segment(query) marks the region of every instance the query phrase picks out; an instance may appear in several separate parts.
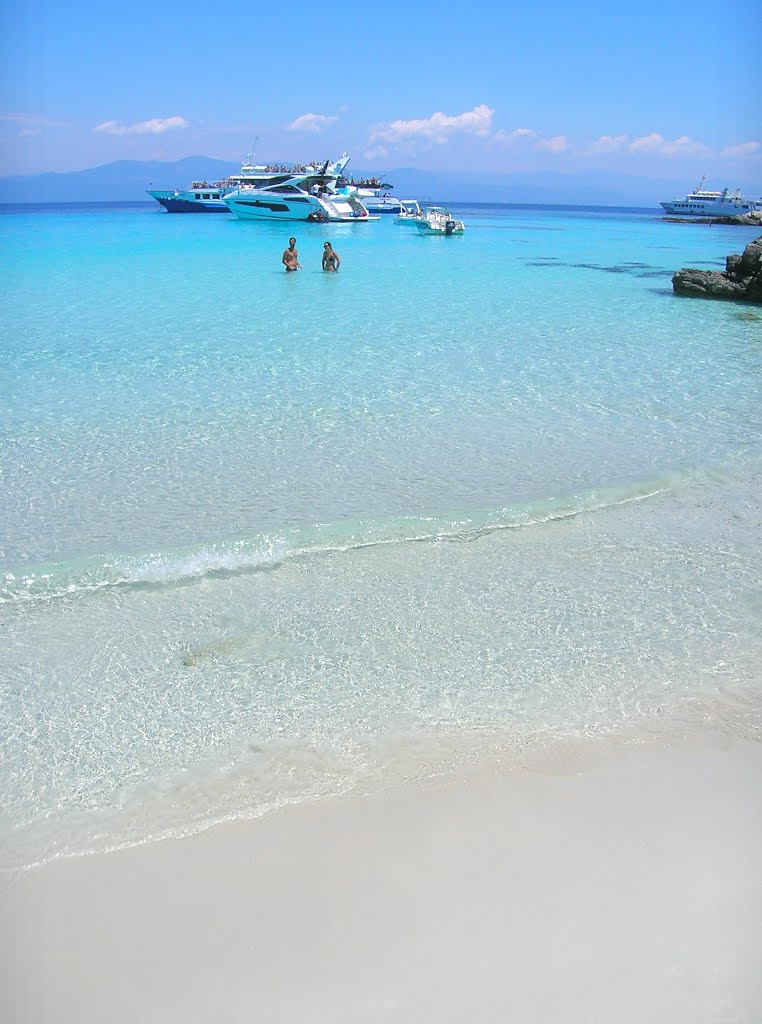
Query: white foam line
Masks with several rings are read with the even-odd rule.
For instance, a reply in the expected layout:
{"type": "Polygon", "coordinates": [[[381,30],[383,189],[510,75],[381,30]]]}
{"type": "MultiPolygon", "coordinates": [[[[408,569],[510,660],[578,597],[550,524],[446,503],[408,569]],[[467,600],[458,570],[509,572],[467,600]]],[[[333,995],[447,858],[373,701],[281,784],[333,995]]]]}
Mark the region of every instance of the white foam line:
{"type": "MultiPolygon", "coordinates": [[[[477,525],[473,519],[455,520],[455,529],[426,532],[411,535],[355,541],[345,544],[313,545],[284,552],[279,557],[243,559],[237,563],[229,556],[223,556],[216,561],[212,559],[192,571],[187,564],[195,556],[184,556],[174,567],[174,575],[153,573],[147,568],[143,573],[84,584],[69,584],[62,590],[44,593],[25,592],[0,594],[0,604],[17,604],[28,602],[57,600],[75,594],[94,593],[104,588],[149,585],[161,587],[175,585],[185,581],[202,580],[217,572],[243,573],[265,568],[273,568],[285,562],[316,554],[345,553],[356,550],[409,543],[434,542],[461,538],[465,540],[474,539],[493,532],[537,526],[648,499],[671,490],[666,486],[644,494],[631,496],[618,500],[551,512],[544,516],[507,522],[484,522],[477,525]]],[[[423,521],[436,522],[434,517],[426,517],[423,521]]],[[[112,568],[112,563],[104,563],[101,568],[112,568]]],[[[172,569],[171,561],[166,567],[172,569]]]]}

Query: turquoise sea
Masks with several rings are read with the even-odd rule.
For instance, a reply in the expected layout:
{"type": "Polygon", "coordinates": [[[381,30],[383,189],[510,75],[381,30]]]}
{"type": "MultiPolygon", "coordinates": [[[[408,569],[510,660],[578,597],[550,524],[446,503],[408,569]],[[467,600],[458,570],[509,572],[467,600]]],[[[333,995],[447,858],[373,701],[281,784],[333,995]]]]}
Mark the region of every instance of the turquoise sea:
{"type": "Polygon", "coordinates": [[[336,227],[238,222],[231,217],[167,215],[154,205],[2,209],[3,282],[0,304],[0,545],[2,865],[9,866],[182,834],[293,803],[374,789],[496,759],[509,766],[536,752],[587,742],[616,743],[687,735],[758,736],[762,688],[762,602],[760,533],[762,313],[757,306],[676,298],[670,275],[681,266],[719,267],[758,233],[753,229],[664,223],[654,210],[467,206],[453,208],[468,224],[463,237],[427,238],[388,220],[336,227]],[[297,235],[302,271],[285,275],[279,260],[290,233],[297,235]],[[328,237],[343,259],[339,274],[322,274],[319,256],[328,237]]]}

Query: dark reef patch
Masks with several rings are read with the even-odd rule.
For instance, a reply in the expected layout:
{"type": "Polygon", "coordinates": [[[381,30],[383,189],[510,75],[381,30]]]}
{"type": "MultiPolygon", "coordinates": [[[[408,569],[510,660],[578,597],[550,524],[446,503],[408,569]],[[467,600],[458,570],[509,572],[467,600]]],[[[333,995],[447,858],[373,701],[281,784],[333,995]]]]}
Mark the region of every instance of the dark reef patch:
{"type": "Polygon", "coordinates": [[[554,257],[542,257],[535,259],[520,258],[527,266],[545,268],[567,268],[596,270],[607,274],[628,274],[634,277],[643,278],[663,277],[673,272],[666,268],[655,268],[649,264],[638,262],[632,262],[609,266],[595,263],[568,263],[554,257]]]}

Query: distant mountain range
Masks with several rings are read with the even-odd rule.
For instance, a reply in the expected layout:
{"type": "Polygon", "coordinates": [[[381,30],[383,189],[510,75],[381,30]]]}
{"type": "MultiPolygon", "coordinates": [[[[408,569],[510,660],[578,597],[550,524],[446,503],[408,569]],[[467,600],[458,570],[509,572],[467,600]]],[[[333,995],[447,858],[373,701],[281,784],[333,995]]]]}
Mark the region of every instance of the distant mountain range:
{"type": "Polygon", "coordinates": [[[150,200],[145,191],[152,185],[156,188],[188,187],[192,180],[214,180],[224,177],[239,169],[227,162],[201,156],[192,156],[173,162],[123,160],[79,171],[63,173],[53,172],[0,178],[0,203],[44,203],[130,201],[150,200]]]}
{"type": "MultiPolygon", "coordinates": [[[[595,178],[549,172],[535,174],[511,172],[501,173],[476,171],[465,173],[426,171],[409,168],[399,168],[384,172],[398,196],[455,202],[485,202],[656,207],[660,199],[673,196],[682,189],[673,182],[599,175],[595,178]]],[[[0,178],[0,203],[42,203],[132,201],[148,200],[147,188],[186,188],[194,180],[217,180],[237,171],[238,167],[227,162],[202,156],[192,156],[173,162],[147,161],[118,161],[76,172],[27,175],[0,178]]],[[[357,179],[369,172],[354,168],[353,173],[357,179]]]]}

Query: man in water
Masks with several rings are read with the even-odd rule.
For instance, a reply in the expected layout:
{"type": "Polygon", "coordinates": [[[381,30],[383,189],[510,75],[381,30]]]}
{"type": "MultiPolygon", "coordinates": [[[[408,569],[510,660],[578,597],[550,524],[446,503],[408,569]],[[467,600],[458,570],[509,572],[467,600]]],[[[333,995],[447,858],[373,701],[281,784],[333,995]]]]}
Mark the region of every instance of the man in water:
{"type": "Polygon", "coordinates": [[[302,266],[298,260],[298,253],[296,247],[296,239],[292,236],[289,240],[288,248],[283,251],[282,262],[285,267],[287,272],[295,271],[302,266]]]}
{"type": "Polygon", "coordinates": [[[324,251],[322,257],[322,269],[325,271],[338,271],[341,261],[337,252],[333,250],[330,242],[326,241],[324,244],[324,251]]]}

